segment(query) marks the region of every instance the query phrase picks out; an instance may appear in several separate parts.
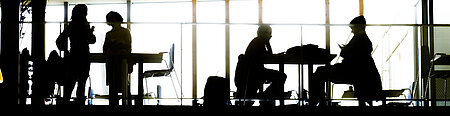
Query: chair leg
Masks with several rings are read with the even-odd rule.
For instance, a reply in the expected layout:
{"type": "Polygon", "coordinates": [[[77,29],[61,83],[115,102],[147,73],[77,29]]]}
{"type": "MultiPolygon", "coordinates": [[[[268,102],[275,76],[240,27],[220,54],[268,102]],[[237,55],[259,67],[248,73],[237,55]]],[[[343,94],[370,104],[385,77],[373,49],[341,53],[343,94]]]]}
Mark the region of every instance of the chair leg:
{"type": "MultiPolygon", "coordinates": [[[[148,86],[148,82],[146,77],[145,80],[146,90],[146,94],[148,94],[148,90],[149,90],[148,86]]],[[[147,97],[148,97],[148,96],[147,95],[147,97]]]]}
{"type": "Polygon", "coordinates": [[[177,98],[179,98],[178,95],[178,93],[176,89],[175,85],[173,81],[173,79],[170,73],[169,75],[171,79],[172,84],[177,98]]]}
{"type": "Polygon", "coordinates": [[[366,105],[366,101],[364,100],[358,100],[358,104],[360,104],[357,106],[361,107],[365,107],[366,105]]]}
{"type": "MultiPolygon", "coordinates": [[[[180,89],[181,93],[180,91],[181,95],[181,99],[183,97],[183,93],[181,84],[180,83],[179,79],[176,72],[175,68],[174,67],[173,71],[175,74],[177,80],[178,86],[179,86],[181,90],[180,89]]],[[[172,78],[172,77],[171,76],[171,78],[172,78]]]]}
{"type": "Polygon", "coordinates": [[[368,106],[373,106],[373,100],[370,100],[366,102],[370,105],[368,106]]]}

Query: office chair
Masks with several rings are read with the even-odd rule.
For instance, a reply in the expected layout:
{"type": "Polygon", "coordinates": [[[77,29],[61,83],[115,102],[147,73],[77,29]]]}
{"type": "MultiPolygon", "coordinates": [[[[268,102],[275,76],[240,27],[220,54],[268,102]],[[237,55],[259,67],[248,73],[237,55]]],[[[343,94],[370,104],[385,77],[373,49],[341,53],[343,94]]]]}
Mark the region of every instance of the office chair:
{"type": "MultiPolygon", "coordinates": [[[[178,80],[178,78],[175,70],[173,65],[174,63],[174,51],[175,47],[173,43],[169,53],[170,57],[169,64],[165,59],[164,61],[167,67],[167,69],[155,70],[148,70],[144,72],[144,78],[157,77],[170,77],[170,78],[172,82],[173,88],[174,86],[175,93],[178,99],[178,93],[175,86],[171,73],[174,72],[177,79],[178,84],[181,89],[181,86],[178,80]]],[[[182,92],[181,95],[183,95],[182,92]]],[[[148,86],[147,89],[148,91],[148,86]]]]}

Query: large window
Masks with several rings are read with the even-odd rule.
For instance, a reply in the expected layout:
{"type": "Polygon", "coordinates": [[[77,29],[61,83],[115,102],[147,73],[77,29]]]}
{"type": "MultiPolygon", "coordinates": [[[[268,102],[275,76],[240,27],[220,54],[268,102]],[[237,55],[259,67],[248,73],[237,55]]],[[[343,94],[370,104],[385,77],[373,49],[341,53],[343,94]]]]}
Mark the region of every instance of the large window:
{"type": "MultiPolygon", "coordinates": [[[[131,2],[129,12],[127,3],[96,3],[88,4],[88,20],[91,26],[95,26],[94,34],[97,38],[97,42],[89,47],[92,53],[101,53],[105,35],[111,28],[105,22],[106,14],[110,11],[115,11],[121,14],[126,23],[129,15],[130,23],[121,25],[130,29],[132,37],[132,53],[149,53],[168,52],[173,43],[175,47],[175,60],[174,64],[176,73],[172,73],[173,81],[169,78],[149,78],[145,81],[144,92],[155,96],[157,84],[162,86],[162,98],[191,98],[195,95],[199,98],[203,97],[203,92],[208,76],[218,76],[225,77],[226,73],[230,74],[230,91],[237,91],[234,82],[234,74],[239,54],[244,54],[248,43],[256,36],[259,20],[266,24],[270,24],[273,30],[271,42],[274,53],[281,53],[292,47],[310,44],[314,44],[326,49],[326,26],[330,26],[330,50],[332,54],[340,54],[340,49],[337,44],[347,44],[353,36],[348,24],[353,18],[359,15],[359,7],[358,0],[329,0],[330,25],[326,24],[325,0],[262,0],[261,8],[258,0],[229,0],[229,25],[226,21],[226,4],[224,0],[199,0],[195,6],[197,12],[193,13],[193,1],[147,1],[131,2]],[[226,41],[229,36],[230,72],[226,71],[226,41]],[[196,80],[197,86],[193,88],[193,73],[197,74],[196,80]],[[193,64],[193,53],[196,53],[196,65],[193,64]],[[193,16],[196,16],[196,22],[193,22],[193,16]],[[226,31],[228,25],[230,33],[226,31]],[[197,93],[193,93],[193,89],[197,90],[197,93]],[[262,16],[258,17],[261,10],[262,16]],[[181,88],[177,83],[181,83],[181,88]]],[[[419,22],[420,2],[416,0],[364,0],[364,14],[368,25],[366,29],[368,35],[372,42],[374,51],[372,55],[375,61],[383,82],[383,89],[399,89],[408,88],[414,80],[414,37],[419,36],[415,33],[416,25],[410,25],[419,22]]],[[[57,50],[55,40],[64,27],[64,7],[61,3],[56,5],[48,5],[46,9],[46,46],[45,51],[47,55],[53,50],[57,50]]],[[[105,65],[100,63],[93,63],[90,72],[93,90],[95,94],[105,95],[109,93],[105,81],[105,65]]],[[[288,77],[285,86],[285,91],[292,91],[298,93],[299,79],[299,71],[307,72],[306,68],[299,70],[299,65],[285,65],[285,72],[288,77]]],[[[450,52],[446,47],[446,32],[450,30],[447,26],[437,26],[435,30],[435,52],[450,52]]],[[[435,24],[448,24],[448,15],[444,0],[435,0],[435,24]]],[[[25,38],[21,40],[21,49],[31,47],[31,24],[24,24],[25,38]]],[[[137,94],[137,66],[134,66],[134,71],[131,75],[131,94],[137,94]]],[[[343,91],[348,89],[348,85],[336,85],[332,98],[340,98],[343,91]]],[[[164,63],[158,64],[144,64],[144,70],[163,69],[167,67],[164,63]]],[[[69,21],[74,4],[69,2],[68,11],[69,21]]],[[[264,65],[268,68],[278,70],[278,65],[264,65]]],[[[336,58],[331,64],[339,63],[342,58],[336,58]]],[[[164,104],[181,104],[180,100],[164,104]]],[[[191,104],[191,101],[183,101],[183,104],[191,104]]],[[[168,60],[169,55],[165,54],[163,58],[168,60]]],[[[307,78],[303,86],[307,89],[307,78]]],[[[299,98],[294,93],[291,98],[299,98]]],[[[154,104],[154,102],[146,102],[146,104],[154,104]]],[[[304,73],[303,78],[309,75],[304,73]]]]}

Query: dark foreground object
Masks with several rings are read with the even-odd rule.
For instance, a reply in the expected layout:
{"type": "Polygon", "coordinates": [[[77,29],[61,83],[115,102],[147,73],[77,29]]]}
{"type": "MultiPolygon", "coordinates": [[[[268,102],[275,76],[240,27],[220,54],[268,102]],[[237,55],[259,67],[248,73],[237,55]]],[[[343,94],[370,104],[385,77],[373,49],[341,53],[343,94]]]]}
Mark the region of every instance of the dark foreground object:
{"type": "Polygon", "coordinates": [[[73,112],[134,112],[149,112],[170,113],[174,113],[191,112],[195,113],[208,112],[233,112],[266,113],[264,112],[273,113],[282,112],[289,113],[297,112],[300,113],[312,113],[316,112],[333,113],[341,113],[350,112],[354,113],[363,112],[372,112],[376,113],[380,112],[413,113],[437,113],[450,112],[450,107],[383,107],[379,106],[371,107],[358,107],[352,106],[348,107],[344,106],[334,107],[309,107],[305,106],[301,107],[297,106],[266,106],[268,107],[256,106],[247,107],[239,106],[213,107],[205,107],[183,106],[109,106],[105,105],[83,106],[33,106],[27,105],[25,106],[13,106],[5,107],[1,111],[12,112],[30,113],[37,112],[58,112],[62,113],[73,112]]]}

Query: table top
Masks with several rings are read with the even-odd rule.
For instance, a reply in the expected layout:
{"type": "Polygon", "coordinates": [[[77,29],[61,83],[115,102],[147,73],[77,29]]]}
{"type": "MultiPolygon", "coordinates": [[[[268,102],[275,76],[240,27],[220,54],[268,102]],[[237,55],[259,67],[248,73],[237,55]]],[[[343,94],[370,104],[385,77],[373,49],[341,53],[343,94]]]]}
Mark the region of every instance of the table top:
{"type": "MultiPolygon", "coordinates": [[[[136,62],[138,62],[138,60],[142,60],[143,63],[160,63],[162,62],[162,58],[163,54],[161,53],[131,53],[131,58],[136,62]]],[[[104,63],[107,61],[105,59],[106,55],[102,53],[90,53],[90,58],[91,62],[95,62],[104,63]]]]}
{"type": "Polygon", "coordinates": [[[271,54],[273,55],[268,55],[262,59],[265,64],[327,64],[331,62],[337,55],[336,54],[320,55],[305,55],[287,54],[271,54]]]}

